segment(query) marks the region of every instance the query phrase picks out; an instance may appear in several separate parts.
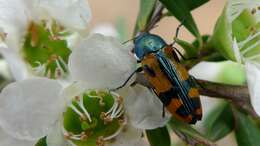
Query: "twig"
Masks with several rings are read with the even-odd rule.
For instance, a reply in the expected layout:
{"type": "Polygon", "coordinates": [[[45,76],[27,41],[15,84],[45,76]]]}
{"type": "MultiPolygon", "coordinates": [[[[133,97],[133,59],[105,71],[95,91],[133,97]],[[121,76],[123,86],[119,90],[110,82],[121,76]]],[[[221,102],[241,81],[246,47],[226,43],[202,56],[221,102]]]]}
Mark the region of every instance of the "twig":
{"type": "Polygon", "coordinates": [[[219,98],[223,98],[228,99],[234,101],[246,102],[249,101],[249,94],[247,86],[231,85],[226,84],[218,83],[202,80],[197,80],[197,82],[200,86],[199,87],[200,94],[203,95],[219,98]]]}
{"type": "Polygon", "coordinates": [[[247,86],[231,85],[219,83],[210,82],[210,81],[201,80],[197,80],[198,84],[200,85],[199,90],[200,94],[203,95],[210,97],[219,98],[221,98],[229,100],[237,107],[244,110],[248,113],[255,118],[259,117],[258,116],[256,112],[254,110],[250,102],[250,97],[249,92],[247,86]]]}

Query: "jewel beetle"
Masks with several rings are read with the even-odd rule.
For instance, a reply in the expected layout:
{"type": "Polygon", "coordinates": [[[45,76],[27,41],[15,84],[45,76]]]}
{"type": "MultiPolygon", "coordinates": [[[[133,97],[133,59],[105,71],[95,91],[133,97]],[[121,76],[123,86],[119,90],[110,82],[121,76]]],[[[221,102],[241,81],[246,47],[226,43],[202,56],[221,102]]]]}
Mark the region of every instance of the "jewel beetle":
{"type": "Polygon", "coordinates": [[[124,84],[117,88],[116,89],[122,88],[130,79],[135,73],[139,72],[143,72],[145,78],[149,83],[152,87],[149,87],[159,98],[163,104],[172,115],[176,118],[187,123],[194,124],[202,118],[202,109],[200,100],[199,95],[198,87],[195,78],[188,74],[187,69],[181,64],[179,59],[177,53],[181,53],[172,45],[168,45],[160,36],[147,32],[143,32],[134,39],[134,52],[139,61],[142,65],[135,72],[131,74],[124,84]]]}

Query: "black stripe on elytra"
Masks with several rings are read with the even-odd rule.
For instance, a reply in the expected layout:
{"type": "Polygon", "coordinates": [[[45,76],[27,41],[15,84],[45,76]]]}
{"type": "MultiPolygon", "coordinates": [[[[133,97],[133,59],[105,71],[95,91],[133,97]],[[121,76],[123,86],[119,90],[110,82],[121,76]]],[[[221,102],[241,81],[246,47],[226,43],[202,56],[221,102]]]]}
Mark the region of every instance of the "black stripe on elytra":
{"type": "Polygon", "coordinates": [[[191,98],[191,99],[195,108],[200,108],[201,106],[200,98],[198,97],[195,97],[191,98]]]}
{"type": "Polygon", "coordinates": [[[197,121],[198,120],[197,117],[193,116],[191,122],[190,120],[189,124],[195,124],[197,121]]]}
{"type": "MultiPolygon", "coordinates": [[[[176,114],[180,115],[179,116],[184,118],[190,115],[190,113],[188,113],[185,109],[183,105],[181,106],[176,110],[176,114]]],[[[192,114],[192,116],[191,114],[192,118],[190,122],[189,120],[189,124],[195,124],[196,123],[198,119],[197,116],[196,116],[192,114]]]]}
{"type": "Polygon", "coordinates": [[[185,117],[189,115],[189,111],[188,113],[186,109],[185,111],[185,107],[182,105],[176,110],[176,114],[177,114],[182,117],[185,117]]]}
{"type": "Polygon", "coordinates": [[[178,88],[171,88],[171,89],[165,92],[160,93],[159,96],[161,98],[159,98],[164,105],[167,106],[169,105],[172,99],[173,98],[177,98],[177,92],[178,94],[177,89],[178,88]]]}
{"type": "Polygon", "coordinates": [[[148,74],[153,77],[157,76],[156,75],[155,71],[147,65],[144,65],[143,68],[144,71],[148,74]]]}

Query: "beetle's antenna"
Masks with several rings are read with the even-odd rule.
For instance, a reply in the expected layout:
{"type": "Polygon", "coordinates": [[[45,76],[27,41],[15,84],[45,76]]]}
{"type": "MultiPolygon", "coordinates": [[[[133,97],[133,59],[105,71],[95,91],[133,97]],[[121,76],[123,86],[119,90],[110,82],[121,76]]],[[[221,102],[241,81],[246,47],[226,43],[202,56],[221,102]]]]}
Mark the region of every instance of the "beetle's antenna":
{"type": "Polygon", "coordinates": [[[138,37],[133,37],[135,38],[132,38],[122,43],[123,44],[125,44],[137,38],[138,37]]]}
{"type": "Polygon", "coordinates": [[[134,72],[132,72],[125,82],[121,85],[120,86],[113,89],[108,90],[110,91],[115,91],[120,89],[124,87],[128,82],[135,74],[135,73],[140,72],[142,71],[142,67],[137,68],[134,72]]]}

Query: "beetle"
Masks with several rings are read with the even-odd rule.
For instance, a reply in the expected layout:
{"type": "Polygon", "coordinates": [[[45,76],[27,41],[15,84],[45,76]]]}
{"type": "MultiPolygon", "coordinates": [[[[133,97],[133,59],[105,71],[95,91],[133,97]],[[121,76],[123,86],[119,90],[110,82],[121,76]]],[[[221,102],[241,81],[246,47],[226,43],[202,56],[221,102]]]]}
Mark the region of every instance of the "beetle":
{"type": "Polygon", "coordinates": [[[124,84],[117,88],[116,89],[122,88],[130,79],[135,73],[139,72],[143,72],[145,78],[149,83],[152,87],[149,87],[159,98],[163,104],[172,115],[176,118],[187,123],[194,124],[202,118],[202,111],[197,84],[195,78],[188,74],[188,72],[182,64],[181,66],[177,53],[181,53],[171,45],[169,45],[159,36],[148,32],[144,32],[138,36],[134,40],[134,52],[139,61],[142,65],[136,71],[131,74],[124,84]]]}

